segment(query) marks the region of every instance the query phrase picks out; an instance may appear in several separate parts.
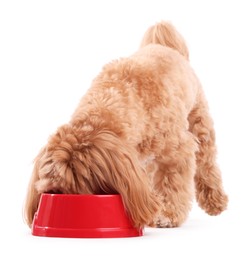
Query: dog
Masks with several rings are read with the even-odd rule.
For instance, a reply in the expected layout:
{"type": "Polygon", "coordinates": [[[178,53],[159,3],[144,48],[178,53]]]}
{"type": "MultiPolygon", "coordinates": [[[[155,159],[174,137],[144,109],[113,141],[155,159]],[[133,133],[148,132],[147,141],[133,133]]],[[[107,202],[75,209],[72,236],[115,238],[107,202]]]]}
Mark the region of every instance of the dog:
{"type": "Polygon", "coordinates": [[[25,205],[25,215],[27,223],[30,227],[42,193],[87,194],[120,194],[127,212],[135,227],[177,227],[183,224],[189,215],[195,195],[200,207],[210,215],[218,215],[227,208],[228,198],[223,189],[221,173],[216,161],[216,155],[215,132],[208,106],[201,84],[189,62],[189,52],[185,41],[181,35],[171,23],[162,21],[148,28],[138,50],[130,57],[118,59],[104,66],[102,70],[92,82],[91,86],[80,102],[68,123],[59,127],[53,135],[49,137],[48,142],[41,150],[35,159],[33,172],[29,183],[25,205]]]}

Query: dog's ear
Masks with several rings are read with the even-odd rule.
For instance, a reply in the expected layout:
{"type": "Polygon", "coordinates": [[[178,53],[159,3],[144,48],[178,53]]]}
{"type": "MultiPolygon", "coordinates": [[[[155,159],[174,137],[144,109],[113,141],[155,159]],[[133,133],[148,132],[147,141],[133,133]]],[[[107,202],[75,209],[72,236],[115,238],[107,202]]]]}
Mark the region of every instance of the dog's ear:
{"type": "Polygon", "coordinates": [[[90,173],[92,176],[92,181],[98,189],[102,190],[105,193],[117,193],[121,195],[125,206],[128,213],[137,227],[143,226],[150,223],[153,219],[155,214],[159,209],[159,204],[149,185],[147,175],[141,167],[137,157],[136,152],[120,139],[117,135],[110,131],[103,130],[98,132],[90,138],[90,143],[92,144],[89,149],[89,165],[90,173]]]}
{"type": "Polygon", "coordinates": [[[34,166],[32,174],[28,187],[25,204],[24,211],[24,213],[25,219],[28,225],[31,226],[33,219],[35,213],[37,209],[39,203],[40,195],[36,189],[35,187],[35,183],[38,181],[39,177],[39,163],[41,159],[45,154],[45,148],[43,148],[35,159],[34,166]]]}

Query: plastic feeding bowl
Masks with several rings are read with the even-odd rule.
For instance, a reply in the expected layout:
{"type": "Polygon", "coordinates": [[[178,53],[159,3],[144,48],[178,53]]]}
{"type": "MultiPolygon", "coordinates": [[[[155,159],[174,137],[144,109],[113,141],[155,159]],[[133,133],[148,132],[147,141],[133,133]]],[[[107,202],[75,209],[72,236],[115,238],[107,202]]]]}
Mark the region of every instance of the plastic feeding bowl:
{"type": "Polygon", "coordinates": [[[120,195],[88,195],[66,194],[42,194],[40,200],[37,212],[35,214],[32,226],[32,234],[36,236],[57,237],[90,238],[105,238],[128,237],[135,237],[143,235],[143,230],[134,227],[126,212],[120,195]]]}

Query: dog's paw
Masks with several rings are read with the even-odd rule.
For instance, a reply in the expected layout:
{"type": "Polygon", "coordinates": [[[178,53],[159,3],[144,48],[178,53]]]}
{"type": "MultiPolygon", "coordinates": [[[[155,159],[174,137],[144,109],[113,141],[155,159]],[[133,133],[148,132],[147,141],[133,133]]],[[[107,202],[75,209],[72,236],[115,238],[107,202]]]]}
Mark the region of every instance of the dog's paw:
{"type": "Polygon", "coordinates": [[[169,217],[167,213],[163,213],[165,214],[160,215],[154,219],[150,226],[160,228],[171,228],[180,226],[183,221],[182,218],[175,214],[170,214],[170,216],[169,217]]]}
{"type": "Polygon", "coordinates": [[[155,221],[154,219],[154,226],[158,228],[168,228],[173,227],[171,222],[169,218],[163,216],[159,216],[155,221]]]}
{"type": "Polygon", "coordinates": [[[208,187],[202,191],[197,197],[198,201],[200,207],[206,211],[209,215],[217,215],[226,210],[228,202],[228,196],[221,190],[212,189],[208,187]]]}

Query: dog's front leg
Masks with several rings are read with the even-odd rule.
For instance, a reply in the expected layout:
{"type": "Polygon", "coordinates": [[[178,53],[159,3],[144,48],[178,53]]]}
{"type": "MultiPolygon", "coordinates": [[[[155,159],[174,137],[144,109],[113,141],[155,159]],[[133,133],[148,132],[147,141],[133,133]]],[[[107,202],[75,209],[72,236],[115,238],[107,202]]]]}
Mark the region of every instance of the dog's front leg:
{"type": "Polygon", "coordinates": [[[172,140],[167,140],[167,147],[164,152],[164,155],[157,159],[158,169],[154,178],[154,188],[161,198],[163,206],[163,209],[160,215],[153,221],[152,225],[159,227],[176,227],[181,225],[186,219],[190,210],[194,195],[194,187],[193,178],[195,173],[196,165],[195,153],[197,146],[193,137],[188,131],[179,133],[177,137],[173,136],[172,140]]]}

